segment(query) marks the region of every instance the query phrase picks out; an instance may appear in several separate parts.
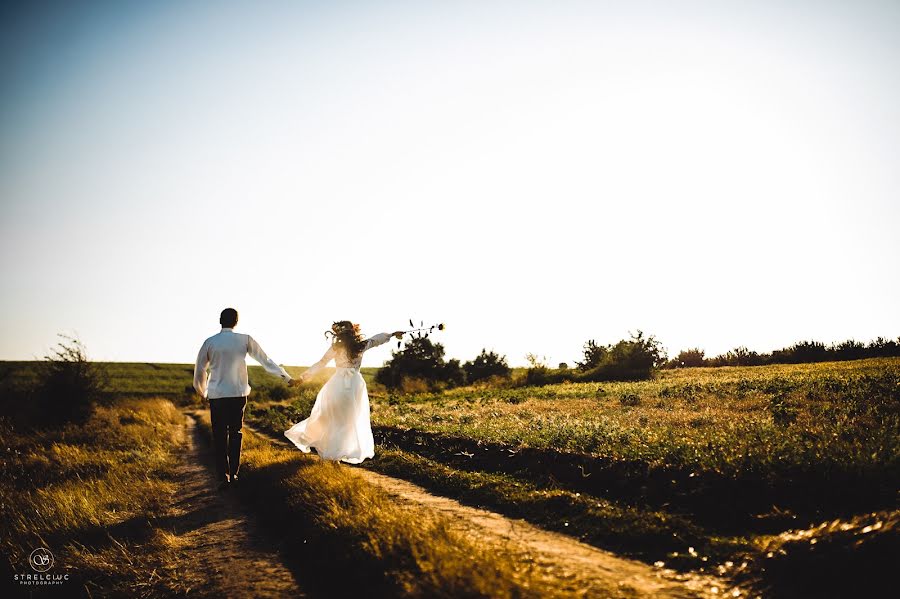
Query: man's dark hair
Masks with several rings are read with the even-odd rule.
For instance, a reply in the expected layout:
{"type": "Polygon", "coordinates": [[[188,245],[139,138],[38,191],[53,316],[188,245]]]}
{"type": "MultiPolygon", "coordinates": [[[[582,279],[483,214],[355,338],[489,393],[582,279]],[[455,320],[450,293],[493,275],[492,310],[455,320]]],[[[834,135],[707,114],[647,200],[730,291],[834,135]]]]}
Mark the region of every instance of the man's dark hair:
{"type": "Polygon", "coordinates": [[[231,308],[225,308],[221,313],[219,321],[222,327],[227,328],[233,328],[237,324],[238,320],[238,313],[235,309],[231,308]]]}

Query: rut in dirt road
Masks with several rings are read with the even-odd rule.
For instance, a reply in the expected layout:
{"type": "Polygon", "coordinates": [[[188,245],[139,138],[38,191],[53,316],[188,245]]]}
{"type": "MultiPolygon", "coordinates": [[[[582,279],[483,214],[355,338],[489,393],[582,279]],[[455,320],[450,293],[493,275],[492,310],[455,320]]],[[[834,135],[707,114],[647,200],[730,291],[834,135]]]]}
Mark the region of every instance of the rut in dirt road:
{"type": "Polygon", "coordinates": [[[194,419],[186,415],[185,455],[176,472],[179,488],[175,503],[172,508],[173,532],[190,553],[192,578],[196,578],[196,587],[190,590],[193,594],[218,597],[303,597],[307,596],[298,586],[294,575],[274,548],[259,532],[254,522],[243,513],[237,502],[237,498],[229,495],[229,491],[219,491],[207,465],[213,462],[206,445],[198,438],[194,419]]]}

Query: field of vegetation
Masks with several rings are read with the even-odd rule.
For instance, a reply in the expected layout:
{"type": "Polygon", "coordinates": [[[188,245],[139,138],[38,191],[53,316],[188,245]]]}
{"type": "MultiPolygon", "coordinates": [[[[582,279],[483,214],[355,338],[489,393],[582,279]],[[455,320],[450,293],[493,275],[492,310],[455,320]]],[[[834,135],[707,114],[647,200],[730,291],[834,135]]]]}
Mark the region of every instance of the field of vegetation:
{"type": "MultiPolygon", "coordinates": [[[[383,490],[365,481],[354,469],[275,445],[267,439],[248,432],[245,437],[240,496],[283,539],[288,539],[290,551],[311,573],[312,590],[326,596],[342,596],[364,592],[368,596],[457,597],[570,597],[575,590],[559,585],[560,581],[547,575],[518,552],[514,542],[486,543],[456,533],[441,514],[424,506],[400,504],[383,490]]],[[[208,412],[196,412],[196,417],[205,435],[211,436],[208,412]]]]}
{"type": "MultiPolygon", "coordinates": [[[[13,573],[34,575],[25,565],[34,547],[52,547],[57,567],[53,572],[65,596],[219,596],[201,571],[182,538],[168,529],[172,521],[167,511],[179,493],[175,473],[184,440],[184,412],[192,403],[200,431],[210,440],[209,414],[184,387],[190,369],[182,365],[96,364],[105,383],[87,410],[70,413],[74,422],[44,421],[40,412],[48,408],[46,363],[2,363],[0,403],[11,417],[0,419],[0,512],[1,588],[20,595],[13,573]],[[159,394],[172,396],[180,405],[162,397],[144,397],[159,394]]],[[[272,444],[248,431],[244,438],[244,466],[236,497],[265,524],[271,541],[284,547],[285,557],[305,572],[303,584],[315,596],[355,595],[364,592],[374,596],[569,597],[578,592],[537,566],[512,542],[474,540],[454,530],[443,515],[422,505],[402,505],[351,469],[272,444]]],[[[278,397],[284,386],[251,370],[259,399],[278,397]]],[[[74,393],[61,396],[62,401],[75,397],[74,393]]],[[[227,555],[218,567],[227,568],[227,555]]],[[[610,596],[621,594],[613,587],[610,596]]]]}
{"type": "MultiPolygon", "coordinates": [[[[381,445],[379,457],[366,466],[554,529],[665,567],[722,573],[787,596],[817,584],[833,591],[845,583],[855,588],[884,581],[888,557],[900,549],[896,528],[900,463],[900,361],[895,357],[832,363],[662,370],[652,380],[635,382],[570,383],[532,387],[507,384],[454,388],[435,393],[399,393],[372,386],[372,417],[381,445]]],[[[276,434],[308,413],[316,391],[310,387],[291,400],[254,406],[250,421],[276,434]]]]}
{"type": "MultiPolygon", "coordinates": [[[[374,368],[367,371],[378,453],[365,467],[419,483],[433,491],[529,521],[667,569],[715,573],[774,597],[866,595],[885,585],[900,546],[898,499],[900,476],[900,358],[881,358],[829,363],[659,370],[651,380],[632,382],[586,382],[523,386],[524,373],[513,372],[512,378],[434,392],[387,389],[374,381],[374,368]]],[[[261,498],[287,493],[320,493],[303,501],[330,503],[340,492],[336,487],[302,487],[301,477],[322,482],[336,473],[318,471],[302,457],[252,440],[247,449],[248,476],[260,477],[254,484],[261,498]]],[[[254,390],[247,422],[278,437],[291,424],[307,416],[322,378],[299,389],[288,389],[257,367],[249,369],[254,390]]],[[[189,389],[192,369],[189,365],[109,364],[109,392],[135,398],[160,395],[201,406],[189,389]]],[[[422,555],[415,534],[389,549],[377,546],[357,521],[348,519],[336,527],[368,559],[388,550],[422,555]]],[[[34,377],[34,363],[1,363],[0,382],[13,391],[34,377]]],[[[328,517],[345,518],[335,510],[373,492],[352,479],[352,469],[344,468],[352,495],[331,506],[328,517]]],[[[518,584],[541,584],[502,559],[497,565],[515,584],[504,592],[514,595],[518,584]]],[[[398,589],[409,583],[400,571],[386,574],[376,583],[398,589]]],[[[382,519],[394,519],[383,498],[373,496],[363,500],[384,507],[382,519]]],[[[415,571],[430,569],[427,556],[423,562],[397,557],[415,571]]],[[[457,574],[452,568],[432,581],[450,585],[457,574]]],[[[316,510],[297,520],[308,523],[324,516],[316,510]]],[[[307,510],[297,502],[271,511],[307,510]]],[[[373,520],[364,525],[374,530],[386,524],[373,520]]]]}
{"type": "MultiPolygon", "coordinates": [[[[165,399],[124,400],[113,406],[99,406],[86,422],[49,428],[39,424],[33,427],[11,426],[9,421],[0,422],[0,517],[2,523],[3,587],[12,584],[13,572],[34,574],[25,565],[34,547],[52,547],[60,569],[53,570],[54,575],[67,575],[71,578],[48,592],[59,591],[59,596],[101,594],[125,596],[183,595],[194,583],[188,568],[188,548],[180,546],[174,536],[153,522],[165,513],[175,489],[171,476],[182,434],[184,417],[179,409],[165,399]]],[[[21,588],[11,589],[16,596],[21,588]]]]}

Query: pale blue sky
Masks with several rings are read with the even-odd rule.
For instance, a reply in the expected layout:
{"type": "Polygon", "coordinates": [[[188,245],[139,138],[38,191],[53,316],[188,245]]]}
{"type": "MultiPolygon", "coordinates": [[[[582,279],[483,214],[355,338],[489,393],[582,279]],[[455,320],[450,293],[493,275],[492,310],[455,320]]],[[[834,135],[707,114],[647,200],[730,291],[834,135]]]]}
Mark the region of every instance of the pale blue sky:
{"type": "MultiPolygon", "coordinates": [[[[803,339],[836,340],[900,335],[898,172],[900,159],[900,5],[893,2],[555,2],[34,2],[0,12],[0,234],[3,292],[0,302],[0,360],[41,356],[60,332],[78,332],[95,359],[191,362],[203,339],[216,331],[220,308],[234,305],[242,314],[240,329],[254,335],[277,362],[311,364],[325,348],[322,333],[336,318],[358,320],[369,333],[398,328],[410,317],[449,324],[439,338],[454,358],[469,359],[484,345],[520,364],[529,352],[572,363],[586,338],[612,343],[638,328],[656,335],[671,352],[698,345],[712,355],[743,344],[763,352],[803,339]]],[[[390,354],[384,348],[366,359],[375,366],[390,354]]]]}

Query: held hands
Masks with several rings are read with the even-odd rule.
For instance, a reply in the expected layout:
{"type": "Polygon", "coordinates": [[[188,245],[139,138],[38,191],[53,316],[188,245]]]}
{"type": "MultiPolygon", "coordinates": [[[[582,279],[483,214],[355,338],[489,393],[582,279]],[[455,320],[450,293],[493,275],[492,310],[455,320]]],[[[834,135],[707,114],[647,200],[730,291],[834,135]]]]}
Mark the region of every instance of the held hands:
{"type": "Polygon", "coordinates": [[[303,376],[299,376],[301,377],[293,378],[288,382],[288,386],[292,387],[296,387],[300,386],[303,382],[303,376]]]}
{"type": "Polygon", "coordinates": [[[396,332],[392,333],[392,336],[398,339],[401,339],[405,332],[403,331],[394,331],[396,332]]]}

